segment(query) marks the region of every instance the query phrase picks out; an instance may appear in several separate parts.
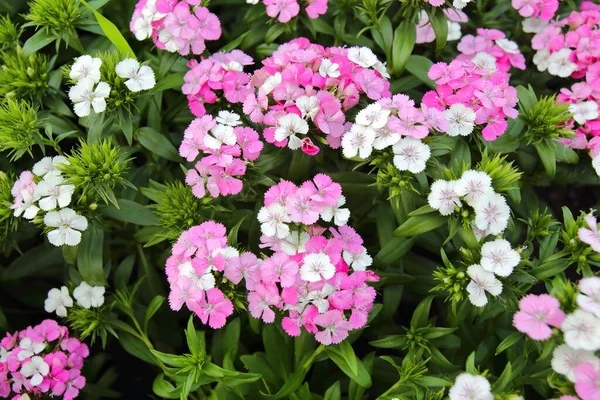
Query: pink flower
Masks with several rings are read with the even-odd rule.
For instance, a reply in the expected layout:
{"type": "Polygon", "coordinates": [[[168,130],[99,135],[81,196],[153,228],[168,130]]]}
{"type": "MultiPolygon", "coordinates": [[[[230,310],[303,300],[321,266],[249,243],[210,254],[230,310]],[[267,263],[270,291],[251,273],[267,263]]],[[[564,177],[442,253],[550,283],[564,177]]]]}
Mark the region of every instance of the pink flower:
{"type": "Polygon", "coordinates": [[[276,252],[275,254],[265,260],[260,267],[261,275],[263,282],[270,285],[279,282],[283,288],[292,286],[295,283],[298,272],[298,264],[290,258],[287,254],[280,252],[276,252]]]}
{"type": "Polygon", "coordinates": [[[279,296],[275,285],[269,285],[257,284],[255,290],[250,292],[248,296],[249,306],[249,311],[254,318],[262,318],[263,322],[268,323],[272,323],[275,319],[275,313],[270,307],[276,305],[279,301],[279,296]]]}
{"type": "Polygon", "coordinates": [[[307,0],[309,4],[305,10],[309,17],[315,19],[320,17],[318,16],[325,14],[327,11],[328,0],[307,0]]]}
{"type": "Polygon", "coordinates": [[[222,292],[216,288],[206,290],[206,300],[203,296],[199,302],[198,307],[193,310],[199,317],[204,324],[208,323],[209,326],[214,329],[218,329],[224,326],[226,322],[226,318],[233,313],[233,305],[229,299],[225,298],[222,292]]]}
{"type": "Polygon", "coordinates": [[[600,252],[600,232],[598,229],[598,225],[596,217],[592,214],[588,214],[585,218],[586,223],[589,227],[589,229],[581,227],[578,231],[578,236],[581,241],[585,243],[590,245],[595,252],[600,252]]]}
{"type": "Polygon", "coordinates": [[[172,310],[179,311],[185,302],[187,309],[193,310],[197,308],[204,296],[204,292],[191,280],[182,276],[175,283],[171,285],[171,290],[169,294],[169,304],[172,310]]]}
{"type": "Polygon", "coordinates": [[[349,323],[345,320],[341,311],[337,310],[330,310],[322,314],[319,315],[314,318],[314,324],[323,329],[316,333],[315,337],[318,342],[325,345],[338,344],[348,337],[348,332],[351,328],[349,323]]]}
{"type": "Polygon", "coordinates": [[[79,369],[72,369],[68,370],[64,370],[55,376],[57,381],[52,390],[52,394],[55,396],[63,396],[63,400],[71,400],[75,398],[79,395],[79,391],[86,385],[86,379],[81,374],[79,369]]]}
{"type": "Polygon", "coordinates": [[[298,15],[300,8],[296,0],[263,0],[263,2],[266,6],[266,12],[269,17],[273,18],[278,17],[278,21],[282,23],[287,23],[294,17],[298,15]]]}
{"type": "Polygon", "coordinates": [[[308,155],[313,156],[319,153],[320,150],[319,147],[314,144],[310,138],[307,137],[301,140],[301,151],[308,155]]]}
{"type": "Polygon", "coordinates": [[[550,295],[546,294],[538,295],[530,294],[523,297],[520,301],[520,310],[514,315],[513,322],[516,329],[526,334],[535,340],[547,340],[552,334],[552,330],[550,326],[560,327],[565,318],[565,314],[560,308],[560,304],[557,299],[550,295]]]}
{"type": "Polygon", "coordinates": [[[597,382],[600,382],[600,369],[596,369],[592,363],[582,363],[575,367],[575,375],[576,379],[575,388],[577,395],[583,400],[595,400],[600,398],[600,387],[597,382]]]}
{"type": "Polygon", "coordinates": [[[338,200],[342,193],[342,189],[340,185],[334,182],[328,175],[322,174],[316,174],[312,181],[307,181],[302,186],[303,189],[309,190],[311,199],[319,203],[330,206],[334,206],[337,205],[338,200]]]}
{"type": "Polygon", "coordinates": [[[287,211],[292,222],[296,222],[308,225],[315,223],[319,218],[319,214],[322,208],[315,202],[311,200],[311,195],[309,191],[305,189],[299,189],[294,195],[289,197],[287,203],[287,211]]]}

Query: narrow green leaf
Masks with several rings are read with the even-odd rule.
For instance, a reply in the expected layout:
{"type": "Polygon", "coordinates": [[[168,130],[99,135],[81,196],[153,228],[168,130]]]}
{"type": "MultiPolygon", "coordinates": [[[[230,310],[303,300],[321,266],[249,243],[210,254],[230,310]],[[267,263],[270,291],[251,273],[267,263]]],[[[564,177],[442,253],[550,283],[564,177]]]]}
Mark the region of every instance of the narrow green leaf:
{"type": "Polygon", "coordinates": [[[238,37],[221,48],[219,51],[225,53],[230,52],[235,49],[239,47],[245,38],[245,37],[249,35],[252,31],[247,31],[238,37]]]}
{"type": "Polygon", "coordinates": [[[103,251],[104,231],[94,225],[90,225],[87,230],[83,233],[82,238],[77,255],[77,268],[83,280],[92,286],[96,285],[101,286],[105,286],[105,276],[103,266],[103,251]]]}
{"type": "Polygon", "coordinates": [[[160,224],[158,219],[152,210],[136,202],[125,199],[117,199],[117,201],[119,208],[112,206],[105,207],[101,211],[103,215],[121,221],[132,223],[143,226],[156,226],[160,224]]]}
{"type": "Polygon", "coordinates": [[[448,21],[446,16],[442,9],[437,7],[434,7],[428,10],[429,21],[434,31],[436,39],[436,52],[442,49],[446,46],[448,34],[448,21]]]}
{"type": "Polygon", "coordinates": [[[26,57],[36,52],[56,40],[56,36],[44,29],[39,30],[25,42],[21,51],[22,55],[26,57]]]}
{"type": "Polygon", "coordinates": [[[121,53],[125,57],[130,57],[135,58],[135,54],[124,37],[116,26],[109,20],[97,11],[84,0],[79,1],[92,11],[102,30],[106,36],[115,46],[121,53]]]}
{"type": "Polygon", "coordinates": [[[164,303],[165,299],[163,296],[157,295],[159,296],[155,296],[148,306],[146,310],[144,320],[144,324],[147,325],[149,321],[155,313],[159,310],[163,303],[164,303]]]}
{"type": "Polygon", "coordinates": [[[416,77],[425,84],[433,89],[437,88],[435,82],[429,78],[427,74],[430,68],[434,64],[427,58],[422,56],[416,55],[411,55],[408,60],[405,67],[407,71],[416,77]]]}
{"type": "Polygon", "coordinates": [[[503,352],[517,343],[523,338],[523,334],[520,332],[516,331],[507,336],[497,347],[495,351],[495,355],[497,355],[503,352]]]}
{"type": "Polygon", "coordinates": [[[136,135],[138,140],[142,146],[163,158],[176,162],[182,162],[182,160],[178,153],[178,152],[168,139],[153,129],[148,127],[144,127],[137,130],[136,135]]]}
{"type": "Polygon", "coordinates": [[[410,326],[414,328],[419,328],[426,327],[429,316],[431,305],[433,300],[433,296],[428,296],[420,302],[413,313],[410,326]]]}
{"type": "Polygon", "coordinates": [[[545,139],[539,143],[535,144],[535,147],[546,172],[550,177],[554,176],[556,172],[556,157],[555,150],[556,146],[552,140],[549,139],[545,139]]]}
{"type": "Polygon", "coordinates": [[[433,214],[422,215],[411,217],[395,230],[394,235],[401,237],[407,237],[416,236],[433,230],[443,225],[447,219],[438,213],[437,214],[433,214]]]}
{"type": "Polygon", "coordinates": [[[397,76],[402,73],[406,65],[413,50],[416,40],[416,26],[414,22],[409,20],[404,20],[396,29],[394,33],[394,38],[392,46],[393,74],[397,76]]]}

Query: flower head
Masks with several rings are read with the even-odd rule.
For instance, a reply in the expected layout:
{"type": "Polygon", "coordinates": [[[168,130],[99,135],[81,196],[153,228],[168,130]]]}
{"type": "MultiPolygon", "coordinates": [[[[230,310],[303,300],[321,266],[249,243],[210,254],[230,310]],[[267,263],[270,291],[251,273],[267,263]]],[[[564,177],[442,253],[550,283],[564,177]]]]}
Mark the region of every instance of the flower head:
{"type": "Polygon", "coordinates": [[[49,242],[55,246],[61,246],[63,245],[74,246],[80,243],[82,234],[81,231],[85,231],[88,226],[88,222],[86,218],[78,214],[70,208],[65,208],[58,211],[52,211],[47,213],[44,217],[44,224],[48,227],[57,229],[50,230],[47,235],[49,242]]]}
{"type": "Polygon", "coordinates": [[[547,294],[537,295],[530,294],[520,299],[520,310],[514,315],[513,322],[516,329],[526,334],[535,340],[547,340],[552,334],[552,330],[550,326],[560,327],[565,319],[565,315],[560,308],[560,305],[557,299],[547,294]]]}

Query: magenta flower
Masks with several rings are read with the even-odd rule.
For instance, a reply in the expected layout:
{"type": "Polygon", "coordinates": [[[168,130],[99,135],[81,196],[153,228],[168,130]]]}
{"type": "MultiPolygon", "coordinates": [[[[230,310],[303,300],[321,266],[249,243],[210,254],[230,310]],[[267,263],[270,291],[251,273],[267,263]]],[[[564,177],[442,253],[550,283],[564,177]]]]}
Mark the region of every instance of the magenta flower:
{"type": "Polygon", "coordinates": [[[344,319],[341,311],[337,310],[331,310],[319,315],[314,318],[314,324],[323,329],[316,333],[315,337],[318,342],[325,345],[337,344],[347,338],[348,332],[351,328],[350,323],[344,319]]]}
{"type": "Polygon", "coordinates": [[[225,298],[222,292],[216,288],[206,290],[206,298],[202,297],[199,302],[198,306],[194,310],[204,324],[208,324],[211,328],[216,329],[222,328],[226,322],[226,318],[233,313],[233,305],[229,299],[225,298]]]}
{"type": "Polygon", "coordinates": [[[298,15],[300,8],[296,0],[262,0],[266,7],[266,12],[269,17],[273,18],[277,17],[279,22],[283,23],[287,23],[294,17],[298,15]]]}
{"type": "Polygon", "coordinates": [[[523,297],[520,301],[520,310],[514,315],[513,322],[516,329],[526,334],[535,340],[547,340],[552,334],[552,330],[549,326],[560,327],[566,316],[560,308],[560,304],[557,299],[550,295],[546,294],[538,295],[530,294],[523,297]]]}

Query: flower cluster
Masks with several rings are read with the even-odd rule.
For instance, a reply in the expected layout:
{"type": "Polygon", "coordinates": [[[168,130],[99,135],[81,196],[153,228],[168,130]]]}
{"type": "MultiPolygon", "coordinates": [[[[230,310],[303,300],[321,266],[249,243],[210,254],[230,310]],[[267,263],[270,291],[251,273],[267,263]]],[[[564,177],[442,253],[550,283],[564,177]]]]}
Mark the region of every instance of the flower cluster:
{"type": "Polygon", "coordinates": [[[47,236],[50,243],[56,246],[68,245],[73,247],[81,242],[81,231],[86,231],[88,224],[87,219],[69,208],[75,186],[67,183],[57,167],[61,164],[68,164],[68,160],[62,156],[54,157],[45,157],[34,165],[32,171],[24,171],[15,182],[11,191],[15,202],[9,207],[14,210],[14,216],[18,217],[22,216],[26,219],[33,220],[40,212],[46,212],[43,219],[44,225],[49,229],[47,236]]]}
{"type": "Polygon", "coordinates": [[[205,41],[219,40],[221,34],[221,26],[220,21],[216,15],[209,12],[208,8],[200,6],[202,0],[139,0],[136,5],[130,24],[130,29],[139,41],[151,38],[155,45],[160,49],[178,53],[182,55],[203,53],[206,48],[205,41]]]}
{"type": "Polygon", "coordinates": [[[319,152],[319,148],[308,135],[309,132],[317,134],[314,139],[327,144],[333,148],[339,148],[343,134],[349,128],[346,123],[345,112],[359,103],[361,93],[373,100],[391,96],[385,65],[381,63],[370,49],[363,47],[342,48],[338,47],[325,47],[315,44],[304,38],[298,38],[280,46],[271,56],[263,61],[263,67],[254,72],[251,80],[252,92],[244,101],[243,111],[255,123],[265,125],[263,134],[267,141],[279,147],[288,147],[293,150],[302,149],[306,154],[313,155],[319,152]],[[320,134],[327,135],[324,139],[320,134]]]}
{"type": "Polygon", "coordinates": [[[521,16],[528,18],[538,18],[542,21],[550,21],[554,16],[559,6],[559,0],[512,0],[512,6],[518,11],[521,16]]]}
{"type": "Polygon", "coordinates": [[[189,70],[185,75],[182,91],[187,97],[190,110],[196,117],[203,117],[206,113],[205,104],[217,103],[218,97],[216,90],[222,91],[222,96],[230,103],[242,103],[253,91],[249,84],[250,78],[248,74],[243,72],[243,67],[254,63],[252,58],[239,50],[234,50],[228,53],[216,53],[199,61],[191,59],[188,63],[189,70]]]}
{"type": "Polygon", "coordinates": [[[494,191],[491,177],[483,171],[469,170],[462,173],[461,179],[448,181],[440,179],[434,182],[431,186],[428,202],[431,207],[437,210],[444,216],[450,215],[463,206],[462,200],[475,210],[475,217],[472,223],[476,235],[481,238],[491,235],[499,235],[506,229],[510,215],[510,208],[502,195],[494,191]]]}
{"type": "MultiPolygon", "coordinates": [[[[210,220],[183,232],[172,248],[171,254],[166,263],[166,274],[170,286],[169,303],[172,310],[180,310],[184,305],[198,316],[202,322],[214,329],[222,328],[225,324],[227,317],[233,313],[233,304],[217,286],[217,279],[221,278],[226,265],[232,263],[234,259],[246,259],[243,254],[240,258],[237,250],[227,245],[226,229],[224,225],[210,220]]],[[[250,257],[252,262],[257,262],[256,257],[250,257]]]]}
{"type": "MultiPolygon", "coordinates": [[[[444,8],[443,11],[447,18],[448,31],[447,40],[452,41],[459,40],[462,36],[461,27],[460,23],[464,23],[468,22],[468,16],[463,12],[457,9],[448,8],[444,8]]],[[[426,11],[422,10],[420,14],[420,18],[417,26],[416,35],[416,43],[432,43],[435,39],[435,33],[432,24],[429,23],[429,17],[426,11]]]]}
{"type": "MultiPolygon", "coordinates": [[[[74,289],[73,296],[77,302],[78,305],[86,309],[101,307],[104,303],[104,298],[105,288],[102,286],[92,286],[83,280],[78,287],[74,289]]],[[[54,288],[50,290],[44,304],[44,308],[46,312],[51,313],[55,312],[59,317],[66,317],[68,312],[68,308],[73,307],[73,300],[70,295],[68,288],[65,285],[60,288],[54,288]]]]}
{"type": "Polygon", "coordinates": [[[593,353],[600,350],[600,278],[594,276],[581,279],[578,284],[579,292],[576,297],[578,309],[567,315],[561,310],[559,301],[549,294],[535,295],[529,294],[520,300],[520,309],[514,316],[513,322],[517,330],[525,333],[534,340],[545,340],[550,338],[554,333],[551,327],[559,328],[563,335],[564,342],[554,349],[552,361],[552,369],[557,373],[563,375],[570,381],[575,383],[575,391],[581,400],[592,400],[600,397],[600,389],[597,384],[600,378],[600,359],[593,353]]]}
{"type": "Polygon", "coordinates": [[[437,83],[437,89],[425,93],[422,103],[428,107],[443,111],[449,126],[447,133],[452,136],[467,136],[472,133],[476,125],[483,125],[482,134],[485,140],[492,141],[505,132],[507,127],[506,118],[516,119],[518,113],[515,107],[518,102],[517,90],[509,84],[508,74],[499,70],[495,58],[487,53],[481,52],[474,55],[473,60],[461,59],[456,59],[449,64],[441,62],[433,65],[428,72],[428,76],[437,83]]]}
{"type": "Polygon", "coordinates": [[[237,284],[243,277],[248,291],[249,308],[252,315],[268,323],[274,322],[275,317],[274,308],[284,311],[282,327],[291,336],[299,336],[302,327],[315,335],[316,340],[325,345],[339,343],[347,337],[349,331],[362,328],[366,323],[376,295],[375,290],[366,282],[377,281],[378,277],[366,269],[373,261],[362,244],[363,240],[352,228],[346,225],[350,215],[349,210],[342,208],[345,202],[340,185],[334,182],[327,175],[317,174],[312,181],[307,181],[299,187],[288,181],[283,181],[269,189],[265,195],[264,207],[258,212],[258,219],[261,224],[261,247],[270,249],[274,253],[259,264],[253,266],[243,265],[226,272],[226,277],[237,284]],[[317,224],[319,219],[337,226],[328,229],[317,224]]]}
{"type": "Polygon", "coordinates": [[[240,126],[241,122],[239,115],[228,111],[220,111],[216,119],[208,115],[195,119],[184,132],[184,137],[179,149],[180,154],[190,162],[195,160],[200,153],[204,156],[198,161],[193,169],[189,170],[186,176],[186,183],[192,187],[192,191],[196,197],[201,198],[205,196],[207,189],[212,197],[240,194],[243,184],[240,178],[246,174],[246,162],[255,161],[259,156],[264,145],[256,131],[251,128],[240,126]]]}
{"type": "Polygon", "coordinates": [[[5,336],[0,342],[0,397],[7,399],[10,395],[13,399],[20,398],[39,398],[49,396],[54,398],[61,397],[66,400],[70,400],[76,398],[86,382],[81,373],[85,358],[89,355],[89,347],[75,338],[70,338],[68,329],[53,320],[46,320],[38,325],[5,336]]]}
{"type": "Polygon", "coordinates": [[[459,60],[469,60],[481,66],[486,69],[497,70],[507,73],[512,66],[525,71],[525,58],[520,51],[517,43],[506,38],[504,33],[496,29],[477,28],[477,36],[471,35],[465,35],[458,44],[457,49],[461,54],[456,58],[459,60]]]}
{"type": "Polygon", "coordinates": [[[424,170],[431,153],[429,147],[420,140],[429,135],[430,130],[445,132],[450,128],[443,112],[434,108],[430,108],[423,104],[421,109],[414,106],[414,101],[404,94],[398,94],[388,98],[383,98],[361,110],[355,118],[355,122],[342,138],[342,145],[343,155],[348,158],[357,157],[364,159],[368,158],[374,150],[383,150],[392,146],[394,155],[393,161],[398,170],[418,173],[424,170]]]}
{"type": "MultiPolygon", "coordinates": [[[[107,105],[106,100],[111,93],[111,88],[108,83],[101,81],[101,70],[102,60],[99,58],[94,58],[88,55],[84,55],[77,58],[70,70],[69,75],[70,79],[77,84],[70,88],[68,95],[72,102],[75,114],[80,117],[89,116],[92,110],[96,113],[100,113],[105,111],[107,105]]],[[[135,59],[127,58],[117,64],[115,71],[120,78],[126,79],[124,83],[131,92],[137,92],[153,88],[156,84],[153,70],[149,66],[141,65],[135,59]]]]}
{"type": "MultiPolygon", "coordinates": [[[[266,14],[272,18],[276,18],[281,23],[286,23],[299,14],[300,10],[300,5],[297,0],[261,0],[266,7],[266,14]]],[[[328,0],[306,0],[305,12],[310,18],[315,19],[327,12],[328,4],[328,0]]],[[[248,3],[257,4],[259,0],[247,0],[248,3]]]]}
{"type": "Polygon", "coordinates": [[[574,136],[562,139],[562,143],[574,149],[587,150],[593,159],[600,154],[600,114],[599,110],[600,98],[600,88],[595,90],[586,82],[578,82],[572,85],[570,89],[562,88],[557,98],[557,102],[565,104],[569,104],[569,111],[573,116],[572,121],[567,125],[574,129],[574,136]]]}

